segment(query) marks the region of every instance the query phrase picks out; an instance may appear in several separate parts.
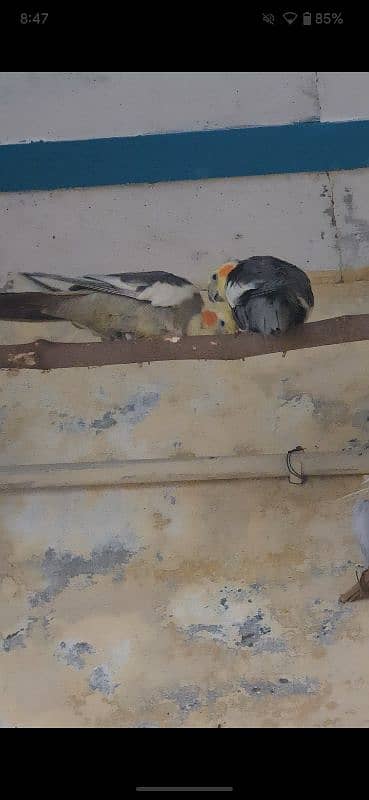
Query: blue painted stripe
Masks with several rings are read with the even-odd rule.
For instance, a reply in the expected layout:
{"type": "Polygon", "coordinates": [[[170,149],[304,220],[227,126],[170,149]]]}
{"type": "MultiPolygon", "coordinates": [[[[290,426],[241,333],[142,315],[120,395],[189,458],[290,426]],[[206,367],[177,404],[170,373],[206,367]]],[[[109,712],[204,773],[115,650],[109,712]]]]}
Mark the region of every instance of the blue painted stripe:
{"type": "Polygon", "coordinates": [[[6,192],[100,186],[274,174],[356,169],[369,166],[369,120],[332,123],[311,122],[289,125],[148,135],[120,138],[49,142],[37,142],[0,146],[0,191],[6,192]]]}

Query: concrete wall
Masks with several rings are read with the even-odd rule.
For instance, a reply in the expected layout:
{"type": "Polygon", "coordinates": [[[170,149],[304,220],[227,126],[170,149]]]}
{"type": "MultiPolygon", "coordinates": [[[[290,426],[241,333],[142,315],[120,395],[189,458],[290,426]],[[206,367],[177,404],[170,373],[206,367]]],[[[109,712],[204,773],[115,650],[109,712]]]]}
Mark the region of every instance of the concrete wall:
{"type": "Polygon", "coordinates": [[[369,118],[369,73],[361,72],[164,72],[91,72],[87,73],[3,72],[0,76],[0,113],[1,121],[0,144],[15,143],[33,140],[55,140],[126,136],[149,133],[258,125],[286,124],[313,120],[330,121],[369,118]]]}
{"type": "Polygon", "coordinates": [[[214,266],[231,257],[244,257],[259,253],[272,253],[305,267],[339,269],[340,259],[332,216],[331,189],[326,175],[295,176],[285,176],[190,182],[63,191],[0,195],[1,231],[0,254],[3,276],[9,271],[40,271],[79,274],[86,272],[116,272],[134,269],[167,269],[205,283],[214,266]]]}
{"type": "MultiPolygon", "coordinates": [[[[0,194],[0,280],[4,282],[9,271],[36,270],[74,274],[131,269],[170,269],[205,284],[210,270],[227,258],[272,253],[310,270],[332,270],[332,280],[341,279],[343,270],[368,266],[368,170],[356,170],[348,172],[280,175],[55,191],[0,194]]],[[[58,140],[238,126],[282,124],[313,120],[355,119],[369,116],[369,73],[0,73],[1,144],[35,139],[58,140]]]]}
{"type": "Polygon", "coordinates": [[[242,258],[257,254],[272,254],[312,271],[332,270],[332,280],[340,280],[344,269],[349,270],[369,265],[369,186],[367,169],[329,174],[286,175],[147,185],[18,194],[0,193],[0,214],[1,226],[0,251],[1,279],[5,281],[8,272],[27,271],[45,271],[72,275],[142,269],[167,269],[205,285],[214,267],[231,257],[242,258]]]}
{"type": "Polygon", "coordinates": [[[0,115],[2,120],[0,142],[4,144],[33,140],[79,139],[131,135],[160,132],[286,123],[319,118],[319,103],[315,72],[272,73],[220,72],[62,73],[20,73],[0,73],[0,115]]]}
{"type": "MultiPolygon", "coordinates": [[[[0,510],[0,727],[368,727],[368,604],[338,605],[337,596],[352,584],[361,556],[350,532],[351,499],[342,503],[341,496],[360,487],[359,479],[310,479],[304,486],[290,486],[287,480],[206,482],[197,484],[2,494],[0,510]]],[[[364,452],[369,444],[368,343],[362,342],[227,363],[174,363],[39,372],[23,370],[0,371],[0,465],[287,452],[298,444],[310,450],[364,452]]],[[[0,196],[0,273],[38,270],[72,273],[162,267],[205,283],[210,269],[226,258],[271,252],[313,270],[330,270],[331,284],[317,286],[313,319],[369,311],[369,283],[333,283],[368,262],[367,169],[327,174],[287,175],[66,191],[5,193],[0,196]]],[[[163,79],[143,73],[1,73],[2,144],[29,139],[110,136],[209,126],[271,124],[366,115],[361,102],[368,73],[356,73],[357,98],[338,73],[211,73],[166,73],[163,79]],[[345,99],[336,92],[346,84],[345,99]]],[[[64,323],[49,325],[0,324],[1,342],[21,342],[39,337],[83,341],[93,337],[64,323]]]]}
{"type": "MultiPolygon", "coordinates": [[[[367,727],[369,701],[368,651],[369,623],[367,602],[340,607],[337,596],[355,582],[355,569],[362,559],[349,525],[352,500],[341,502],[339,497],[360,487],[359,478],[309,479],[304,486],[290,486],[287,480],[206,482],[198,484],[3,494],[0,507],[0,723],[5,727],[287,727],[367,727]]],[[[363,342],[225,363],[176,363],[52,371],[2,371],[0,377],[1,463],[6,464],[282,452],[299,444],[310,450],[360,452],[368,448],[367,343],[363,342]]],[[[369,310],[369,284],[322,285],[315,317],[369,310]]]]}
{"type": "Polygon", "coordinates": [[[320,121],[339,121],[353,119],[369,119],[369,72],[320,72],[316,73],[320,108],[320,121]]]}

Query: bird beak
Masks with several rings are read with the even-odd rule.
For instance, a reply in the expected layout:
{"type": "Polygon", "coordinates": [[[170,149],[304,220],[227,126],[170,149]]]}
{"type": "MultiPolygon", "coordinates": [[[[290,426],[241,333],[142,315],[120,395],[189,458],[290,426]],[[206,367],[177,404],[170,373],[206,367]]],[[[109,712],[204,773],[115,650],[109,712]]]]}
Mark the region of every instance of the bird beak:
{"type": "Polygon", "coordinates": [[[217,302],[221,299],[216,289],[214,288],[215,289],[210,288],[208,291],[208,295],[210,300],[213,302],[217,302]]]}

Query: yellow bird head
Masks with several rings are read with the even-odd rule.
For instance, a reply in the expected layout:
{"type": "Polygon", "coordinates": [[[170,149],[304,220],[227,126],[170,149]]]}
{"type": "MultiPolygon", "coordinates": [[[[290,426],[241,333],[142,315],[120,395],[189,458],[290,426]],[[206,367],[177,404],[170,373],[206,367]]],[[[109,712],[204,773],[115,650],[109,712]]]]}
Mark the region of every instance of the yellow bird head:
{"type": "Polygon", "coordinates": [[[235,321],[231,310],[227,303],[220,302],[212,304],[211,308],[205,307],[200,314],[193,317],[188,327],[187,335],[214,335],[233,334],[237,332],[238,327],[235,321]]]}
{"type": "Polygon", "coordinates": [[[226,300],[225,289],[226,280],[230,272],[236,267],[239,262],[236,260],[229,261],[221,265],[211,276],[208,286],[208,293],[209,299],[213,302],[224,300],[226,300]]]}

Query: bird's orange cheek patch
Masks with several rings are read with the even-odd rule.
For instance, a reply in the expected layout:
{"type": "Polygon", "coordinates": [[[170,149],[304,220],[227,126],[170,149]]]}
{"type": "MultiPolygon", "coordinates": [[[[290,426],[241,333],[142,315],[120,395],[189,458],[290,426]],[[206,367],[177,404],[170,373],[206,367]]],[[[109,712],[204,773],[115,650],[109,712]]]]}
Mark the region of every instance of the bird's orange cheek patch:
{"type": "Polygon", "coordinates": [[[214,326],[217,322],[217,314],[214,312],[209,310],[206,310],[202,311],[202,316],[203,324],[208,327],[214,326]]]}
{"type": "Polygon", "coordinates": [[[223,278],[227,277],[230,272],[237,266],[237,264],[233,262],[228,262],[218,269],[218,275],[223,278]]]}

